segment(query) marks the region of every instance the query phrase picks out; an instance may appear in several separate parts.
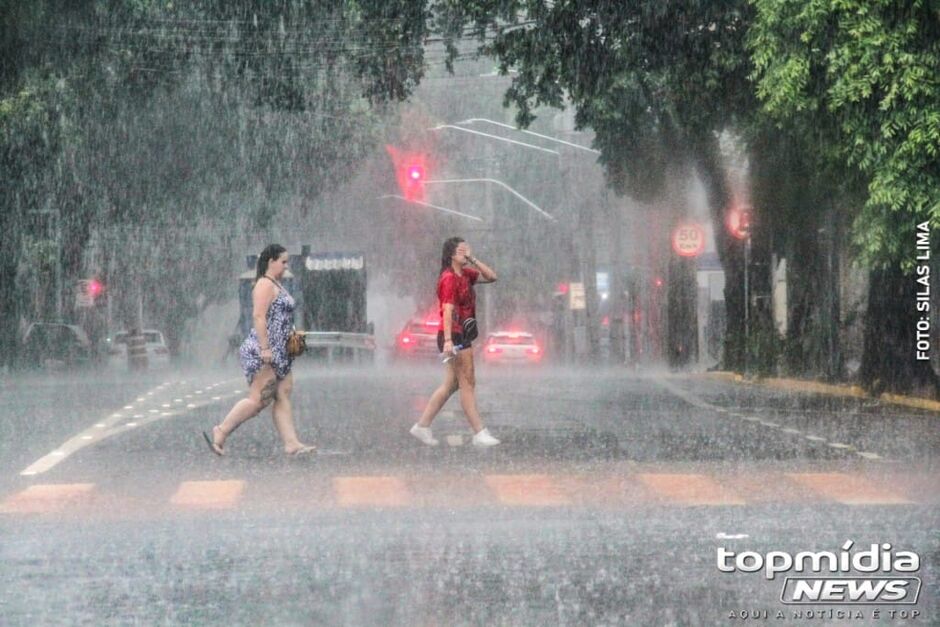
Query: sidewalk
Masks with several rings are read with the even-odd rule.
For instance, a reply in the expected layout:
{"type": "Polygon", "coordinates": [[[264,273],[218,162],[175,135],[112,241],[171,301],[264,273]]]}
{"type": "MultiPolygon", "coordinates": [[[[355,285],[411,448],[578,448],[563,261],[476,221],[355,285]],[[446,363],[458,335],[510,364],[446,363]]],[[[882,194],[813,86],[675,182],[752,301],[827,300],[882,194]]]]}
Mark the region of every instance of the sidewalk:
{"type": "Polygon", "coordinates": [[[801,392],[870,399],[929,411],[940,412],[940,402],[923,398],[886,393],[876,397],[869,394],[859,386],[851,385],[828,384],[816,381],[773,377],[763,378],[757,377],[747,378],[738,373],[726,371],[714,371],[703,373],[706,377],[738,383],[764,386],[770,388],[796,392],[801,392]]]}

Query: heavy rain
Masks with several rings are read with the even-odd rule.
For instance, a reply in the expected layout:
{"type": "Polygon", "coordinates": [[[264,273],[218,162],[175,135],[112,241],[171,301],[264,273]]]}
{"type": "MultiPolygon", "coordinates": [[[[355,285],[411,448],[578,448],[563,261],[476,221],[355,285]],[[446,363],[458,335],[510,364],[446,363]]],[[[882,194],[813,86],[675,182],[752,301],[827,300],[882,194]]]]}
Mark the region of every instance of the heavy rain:
{"type": "Polygon", "coordinates": [[[490,625],[939,624],[940,297],[940,5],[931,0],[636,0],[631,2],[520,0],[193,0],[0,0],[0,624],[490,625]]]}

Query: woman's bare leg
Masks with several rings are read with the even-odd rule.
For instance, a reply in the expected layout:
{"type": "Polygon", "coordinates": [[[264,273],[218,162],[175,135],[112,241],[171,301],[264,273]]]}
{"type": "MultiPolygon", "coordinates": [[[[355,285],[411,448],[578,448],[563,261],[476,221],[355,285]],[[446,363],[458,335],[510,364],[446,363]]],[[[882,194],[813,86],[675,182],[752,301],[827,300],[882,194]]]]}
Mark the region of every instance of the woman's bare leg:
{"type": "Polygon", "coordinates": [[[484,427],[482,420],[478,412],[475,395],[475,373],[472,350],[460,351],[454,361],[459,390],[461,406],[474,433],[481,431],[484,427]]]}
{"type": "Polygon", "coordinates": [[[243,423],[256,415],[274,400],[276,388],[276,375],[271,365],[263,365],[252,381],[249,390],[248,397],[237,402],[222,422],[213,428],[213,439],[215,444],[221,448],[229,435],[243,423]]]}
{"type": "Polygon", "coordinates": [[[455,359],[447,363],[445,370],[445,375],[443,383],[433,392],[418,422],[419,426],[425,428],[429,427],[436,416],[446,402],[457,388],[457,376],[455,372],[454,365],[455,359]]]}
{"type": "Polygon", "coordinates": [[[292,414],[292,406],[290,396],[292,390],[293,378],[292,373],[277,383],[275,398],[272,411],[274,425],[282,440],[285,452],[291,454],[307,446],[298,440],[292,414]]]}

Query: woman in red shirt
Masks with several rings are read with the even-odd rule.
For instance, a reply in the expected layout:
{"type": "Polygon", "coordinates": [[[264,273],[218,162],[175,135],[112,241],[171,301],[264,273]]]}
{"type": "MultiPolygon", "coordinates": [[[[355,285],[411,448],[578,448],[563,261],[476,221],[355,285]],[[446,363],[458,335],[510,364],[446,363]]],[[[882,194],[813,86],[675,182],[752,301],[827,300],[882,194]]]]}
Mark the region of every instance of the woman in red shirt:
{"type": "Polygon", "coordinates": [[[459,389],[461,405],[474,433],[472,443],[479,447],[487,447],[499,444],[499,440],[492,436],[484,426],[478,412],[475,396],[475,378],[473,356],[469,341],[462,337],[462,326],[465,320],[476,317],[474,283],[494,283],[498,278],[492,269],[472,256],[470,246],[462,238],[454,237],[443,242],[442,261],[437,290],[441,319],[441,330],[438,335],[439,349],[446,354],[452,354],[455,345],[461,347],[456,356],[446,364],[444,381],[433,393],[420,419],[410,430],[411,434],[427,445],[437,445],[438,441],[433,436],[430,426],[436,415],[453,393],[459,389]]]}

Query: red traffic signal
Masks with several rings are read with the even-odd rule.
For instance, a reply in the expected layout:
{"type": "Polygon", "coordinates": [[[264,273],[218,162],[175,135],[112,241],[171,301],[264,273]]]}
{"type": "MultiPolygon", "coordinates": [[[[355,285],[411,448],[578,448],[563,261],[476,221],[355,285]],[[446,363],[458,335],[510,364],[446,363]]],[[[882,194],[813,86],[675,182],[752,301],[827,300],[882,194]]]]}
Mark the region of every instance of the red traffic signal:
{"type": "Polygon", "coordinates": [[[412,201],[424,201],[424,183],[426,179],[427,167],[427,156],[423,153],[402,151],[392,146],[386,146],[392,159],[396,172],[396,179],[402,195],[405,199],[412,201]]]}
{"type": "Polygon", "coordinates": [[[91,298],[95,299],[102,295],[104,291],[104,285],[97,279],[90,279],[87,284],[87,290],[88,294],[91,298]]]}
{"type": "Polygon", "coordinates": [[[407,170],[407,178],[412,182],[419,182],[423,180],[424,176],[424,171],[423,167],[419,165],[414,164],[409,166],[407,170]]]}
{"type": "Polygon", "coordinates": [[[749,207],[739,207],[735,206],[728,211],[726,218],[726,225],[731,235],[736,238],[743,240],[750,236],[751,228],[751,211],[749,207]]]}

